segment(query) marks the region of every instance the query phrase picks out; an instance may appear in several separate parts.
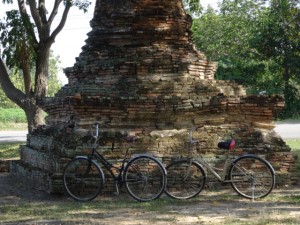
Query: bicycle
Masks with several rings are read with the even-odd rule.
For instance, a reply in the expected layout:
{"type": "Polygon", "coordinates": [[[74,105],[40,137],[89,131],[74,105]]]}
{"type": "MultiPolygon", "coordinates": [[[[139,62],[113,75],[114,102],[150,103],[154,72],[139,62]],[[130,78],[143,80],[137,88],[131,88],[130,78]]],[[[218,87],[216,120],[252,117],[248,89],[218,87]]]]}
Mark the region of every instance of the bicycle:
{"type": "MultiPolygon", "coordinates": [[[[188,150],[188,157],[180,159],[170,163],[166,168],[167,172],[167,184],[165,192],[169,196],[176,199],[189,199],[195,197],[203,190],[207,176],[207,171],[211,172],[221,183],[230,183],[233,189],[241,196],[252,200],[265,197],[270,194],[275,184],[275,172],[271,164],[266,160],[254,154],[247,154],[236,157],[232,156],[226,158],[223,169],[216,168],[207,163],[203,157],[201,156],[194,158],[191,156],[192,152],[192,146],[198,145],[200,142],[193,139],[193,129],[191,129],[189,133],[190,142],[188,150]]],[[[222,149],[231,150],[235,149],[236,141],[233,139],[228,141],[219,142],[218,147],[222,149]]]]}
{"type": "MultiPolygon", "coordinates": [[[[119,194],[119,187],[124,183],[129,194],[132,197],[136,200],[141,202],[150,201],[159,198],[164,191],[166,184],[166,171],[161,162],[154,157],[148,154],[139,154],[134,156],[130,159],[127,159],[129,148],[127,149],[121,164],[119,167],[112,164],[104,158],[102,154],[97,151],[97,148],[100,147],[99,140],[99,123],[94,123],[91,127],[90,131],[94,140],[95,140],[92,149],[91,154],[86,156],[77,156],[66,165],[63,174],[63,182],[66,192],[74,199],[80,201],[89,201],[97,197],[102,190],[105,179],[104,172],[97,162],[100,162],[113,178],[116,190],[115,194],[119,194]],[[114,171],[117,171],[115,175],[114,171]]],[[[137,138],[133,137],[127,136],[123,138],[130,143],[134,143],[137,138]]]]}

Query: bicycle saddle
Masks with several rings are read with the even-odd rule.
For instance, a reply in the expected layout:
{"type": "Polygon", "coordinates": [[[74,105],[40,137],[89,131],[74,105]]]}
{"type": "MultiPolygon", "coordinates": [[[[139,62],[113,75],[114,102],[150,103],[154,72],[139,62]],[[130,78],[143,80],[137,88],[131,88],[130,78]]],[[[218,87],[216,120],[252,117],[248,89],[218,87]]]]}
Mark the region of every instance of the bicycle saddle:
{"type": "Polygon", "coordinates": [[[219,148],[223,149],[227,149],[229,150],[234,149],[236,142],[233,138],[232,140],[219,142],[218,145],[219,148]]]}

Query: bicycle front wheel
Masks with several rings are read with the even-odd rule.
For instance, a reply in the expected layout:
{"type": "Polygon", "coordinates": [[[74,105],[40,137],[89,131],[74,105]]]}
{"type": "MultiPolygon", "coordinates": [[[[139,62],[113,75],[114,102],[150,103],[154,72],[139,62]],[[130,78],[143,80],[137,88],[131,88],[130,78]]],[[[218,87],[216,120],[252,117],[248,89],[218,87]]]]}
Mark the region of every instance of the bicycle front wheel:
{"type": "Polygon", "coordinates": [[[159,198],[164,191],[166,183],[166,172],[164,167],[158,160],[151,156],[146,155],[142,155],[134,158],[128,163],[124,171],[124,179],[128,193],[136,200],[145,202],[146,201],[150,201],[159,198]]]}
{"type": "Polygon", "coordinates": [[[104,180],[104,175],[102,169],[92,160],[85,157],[77,157],[69,162],[65,168],[63,176],[63,182],[65,189],[70,196],[74,199],[80,201],[89,201],[95,198],[100,192],[103,186],[104,180]]]}
{"type": "Polygon", "coordinates": [[[274,170],[270,164],[265,160],[257,156],[253,155],[247,155],[236,159],[233,163],[229,171],[229,175],[233,189],[240,195],[246,198],[255,199],[262,198],[270,194],[274,187],[275,183],[275,175],[274,170]]]}
{"type": "Polygon", "coordinates": [[[175,161],[166,167],[167,173],[167,185],[165,191],[167,195],[173,198],[178,199],[189,199],[194,197],[198,195],[202,190],[204,186],[206,180],[206,176],[204,171],[202,167],[197,163],[193,161],[183,159],[181,160],[175,161]]]}

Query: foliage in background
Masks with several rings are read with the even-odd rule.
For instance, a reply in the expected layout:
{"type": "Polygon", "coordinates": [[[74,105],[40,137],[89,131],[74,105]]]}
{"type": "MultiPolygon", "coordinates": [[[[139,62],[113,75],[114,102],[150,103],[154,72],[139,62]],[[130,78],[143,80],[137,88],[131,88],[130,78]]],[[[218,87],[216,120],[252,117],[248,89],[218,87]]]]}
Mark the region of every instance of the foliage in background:
{"type": "Polygon", "coordinates": [[[202,12],[203,8],[201,4],[201,0],[182,0],[183,4],[183,6],[185,10],[188,14],[190,14],[195,17],[198,17],[202,12]]]}
{"type": "Polygon", "coordinates": [[[286,106],[282,116],[283,118],[300,117],[300,96],[299,92],[300,70],[300,6],[299,1],[277,0],[271,0],[267,1],[261,0],[252,1],[248,0],[223,0],[219,6],[219,11],[209,7],[198,19],[194,19],[193,27],[194,39],[198,49],[205,52],[208,58],[219,63],[219,67],[216,76],[217,79],[228,79],[233,80],[248,87],[248,93],[259,94],[284,94],[286,101],[286,106]]]}
{"type": "MultiPolygon", "coordinates": [[[[47,95],[49,75],[49,62],[51,47],[58,35],[64,27],[70,11],[72,7],[77,7],[85,12],[91,3],[89,0],[74,0],[30,1],[16,0],[17,4],[13,6],[17,8],[6,12],[6,17],[0,21],[0,46],[1,50],[0,61],[0,83],[6,96],[25,111],[27,119],[29,133],[39,125],[44,124],[43,111],[39,106],[38,102],[47,95]],[[22,71],[21,75],[24,83],[24,91],[18,89],[11,79],[8,71],[16,68],[22,71]],[[54,19],[58,19],[57,25],[53,25],[54,19]]],[[[2,0],[0,4],[12,4],[13,0],[2,0]]]]}
{"type": "Polygon", "coordinates": [[[25,114],[23,110],[18,108],[14,108],[6,109],[0,108],[0,123],[25,123],[27,122],[25,114]]]}
{"type": "MultiPolygon", "coordinates": [[[[51,52],[49,62],[49,70],[48,87],[48,91],[47,96],[51,97],[52,96],[60,89],[62,85],[62,81],[58,78],[58,73],[60,69],[60,61],[59,56],[55,56],[54,57],[53,52],[51,52]]],[[[17,69],[16,67],[11,70],[10,71],[10,78],[14,84],[19,90],[24,91],[25,91],[24,83],[23,80],[22,71],[17,69]]],[[[0,108],[13,108],[18,106],[8,98],[3,91],[0,84],[0,108]]],[[[34,76],[32,73],[31,75],[32,79],[34,76]]]]}
{"type": "Polygon", "coordinates": [[[286,99],[286,108],[284,112],[286,117],[300,116],[299,92],[300,70],[300,2],[293,0],[270,0],[269,3],[271,5],[259,14],[258,22],[252,36],[251,44],[257,51],[259,59],[264,60],[268,59],[277,63],[277,73],[279,74],[283,93],[286,99]]]}
{"type": "Polygon", "coordinates": [[[59,79],[58,74],[60,70],[60,57],[58,56],[54,56],[51,51],[49,62],[49,70],[48,85],[48,89],[47,96],[52,97],[53,97],[56,92],[62,87],[62,81],[59,79]]]}

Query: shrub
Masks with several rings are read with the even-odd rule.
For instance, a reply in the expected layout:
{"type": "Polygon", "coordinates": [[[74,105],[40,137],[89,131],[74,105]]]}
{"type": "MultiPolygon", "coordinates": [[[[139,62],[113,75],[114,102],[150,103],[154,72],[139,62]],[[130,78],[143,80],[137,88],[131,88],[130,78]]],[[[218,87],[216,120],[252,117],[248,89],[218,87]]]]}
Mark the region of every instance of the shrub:
{"type": "Polygon", "coordinates": [[[25,123],[27,122],[25,114],[23,110],[18,108],[0,108],[0,123],[25,123]]]}

